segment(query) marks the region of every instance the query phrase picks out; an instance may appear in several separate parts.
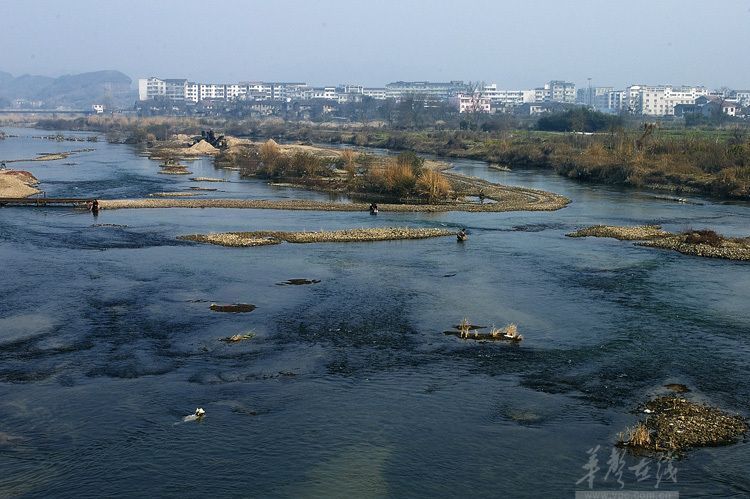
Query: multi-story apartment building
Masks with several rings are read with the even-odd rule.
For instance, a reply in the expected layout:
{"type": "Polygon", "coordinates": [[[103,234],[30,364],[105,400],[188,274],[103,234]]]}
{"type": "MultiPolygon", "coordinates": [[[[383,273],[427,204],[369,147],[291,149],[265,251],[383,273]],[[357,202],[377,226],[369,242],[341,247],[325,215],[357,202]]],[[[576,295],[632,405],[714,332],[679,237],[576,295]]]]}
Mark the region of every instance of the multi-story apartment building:
{"type": "Polygon", "coordinates": [[[139,100],[146,100],[161,97],[166,95],[166,83],[164,80],[153,77],[143,79],[139,79],[139,100]]]}
{"type": "Polygon", "coordinates": [[[516,107],[529,102],[534,102],[537,93],[533,90],[506,90],[498,89],[496,84],[490,84],[483,87],[482,92],[483,96],[489,99],[494,108],[516,107]]]}
{"type": "Polygon", "coordinates": [[[603,108],[611,112],[618,113],[622,112],[624,110],[628,111],[628,93],[623,90],[613,90],[606,93],[606,104],[603,108]]]}
{"type": "Polygon", "coordinates": [[[187,82],[185,89],[185,100],[196,103],[200,101],[200,84],[193,82],[187,82]]]}
{"type": "Polygon", "coordinates": [[[581,88],[577,89],[576,103],[592,107],[599,110],[608,108],[608,96],[610,92],[614,91],[614,87],[588,87],[586,88],[581,88]]]}
{"type": "Polygon", "coordinates": [[[287,102],[292,100],[301,99],[303,94],[309,87],[306,83],[298,82],[278,82],[272,84],[272,90],[273,100],[278,101],[285,101],[287,102]]]}
{"type": "Polygon", "coordinates": [[[640,85],[632,85],[626,90],[628,97],[628,106],[632,113],[648,116],[673,116],[675,106],[679,104],[693,104],[698,97],[709,95],[706,87],[661,85],[656,86],[640,85]]]}
{"type": "Polygon", "coordinates": [[[248,87],[246,84],[226,84],[225,87],[225,98],[228,100],[243,100],[247,97],[248,87]]]}
{"type": "Polygon", "coordinates": [[[387,99],[388,95],[388,92],[386,88],[369,88],[365,87],[362,92],[364,96],[370,97],[374,99],[383,100],[387,99]]]}
{"type": "Polygon", "coordinates": [[[411,96],[421,96],[428,100],[439,101],[445,101],[449,98],[459,93],[469,91],[468,86],[462,81],[439,82],[417,81],[408,82],[402,81],[390,83],[386,85],[387,97],[399,100],[411,96]]]}
{"type": "Polygon", "coordinates": [[[139,99],[144,100],[157,98],[161,98],[178,101],[185,100],[187,81],[186,79],[161,79],[153,77],[139,80],[139,99]]]}
{"type": "Polygon", "coordinates": [[[576,99],[576,88],[574,83],[557,80],[552,80],[544,85],[544,90],[545,94],[543,100],[552,102],[571,103],[575,103],[576,99]]]}

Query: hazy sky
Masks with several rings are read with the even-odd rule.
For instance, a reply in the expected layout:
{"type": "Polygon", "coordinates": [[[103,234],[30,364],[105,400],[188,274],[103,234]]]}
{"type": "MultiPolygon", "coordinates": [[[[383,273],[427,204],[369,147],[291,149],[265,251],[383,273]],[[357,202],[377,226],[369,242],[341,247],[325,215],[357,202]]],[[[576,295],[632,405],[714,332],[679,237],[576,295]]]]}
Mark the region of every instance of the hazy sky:
{"type": "Polygon", "coordinates": [[[86,0],[0,0],[0,69],[18,75],[26,73],[52,75],[116,68],[134,79],[151,75],[220,82],[255,80],[307,81],[312,84],[360,83],[376,87],[395,80],[480,80],[497,83],[502,89],[535,87],[551,79],[568,79],[582,86],[590,76],[594,85],[622,87],[630,83],[683,83],[750,88],[750,0],[624,0],[495,0],[450,1],[404,0],[263,0],[145,0],[94,1],[86,0]]]}

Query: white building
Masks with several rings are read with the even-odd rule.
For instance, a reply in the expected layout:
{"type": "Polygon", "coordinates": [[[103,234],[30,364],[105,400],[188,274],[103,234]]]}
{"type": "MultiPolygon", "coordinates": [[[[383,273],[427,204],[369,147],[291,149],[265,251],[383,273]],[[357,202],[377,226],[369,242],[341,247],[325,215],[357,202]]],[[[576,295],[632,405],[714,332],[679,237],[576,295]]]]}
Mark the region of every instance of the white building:
{"type": "Polygon", "coordinates": [[[576,99],[576,88],[574,83],[557,80],[553,80],[545,84],[544,89],[544,100],[546,101],[568,103],[575,103],[576,99]]]}
{"type": "Polygon", "coordinates": [[[215,100],[222,100],[226,99],[226,87],[224,84],[204,83],[200,83],[199,86],[199,100],[204,100],[208,99],[215,100]]]}
{"type": "Polygon", "coordinates": [[[154,98],[162,97],[166,95],[166,82],[160,78],[150,77],[145,79],[139,79],[139,100],[146,100],[154,98]]]}
{"type": "Polygon", "coordinates": [[[464,94],[459,93],[448,100],[460,113],[490,113],[491,109],[490,99],[480,93],[464,94]]]}
{"type": "Polygon", "coordinates": [[[276,101],[283,101],[288,102],[292,100],[301,99],[303,94],[309,87],[306,83],[298,82],[278,82],[272,84],[272,99],[276,101]]]}
{"type": "Polygon", "coordinates": [[[738,101],[742,106],[750,106],[750,90],[738,90],[733,93],[734,99],[738,101]]]}
{"type": "Polygon", "coordinates": [[[439,82],[419,81],[411,81],[409,82],[401,81],[390,83],[386,85],[387,97],[399,100],[412,96],[419,96],[431,101],[444,101],[460,92],[464,92],[468,90],[467,85],[462,81],[439,82]]]}
{"type": "Polygon", "coordinates": [[[200,84],[193,82],[187,82],[185,89],[185,100],[190,101],[195,103],[199,102],[200,98],[200,84]]]}
{"type": "Polygon", "coordinates": [[[482,93],[484,97],[489,99],[493,108],[510,107],[514,107],[519,106],[525,103],[534,102],[536,97],[536,93],[535,90],[506,90],[498,89],[496,84],[491,84],[483,87],[482,93]]]}
{"type": "Polygon", "coordinates": [[[370,97],[374,99],[383,100],[388,99],[388,93],[386,88],[369,88],[365,87],[362,92],[364,96],[370,97]]]}
{"type": "Polygon", "coordinates": [[[626,91],[628,98],[628,106],[630,110],[636,114],[648,116],[673,116],[675,106],[679,104],[694,104],[696,99],[701,96],[707,96],[708,92],[705,87],[661,85],[656,86],[640,85],[631,85],[626,91]]]}

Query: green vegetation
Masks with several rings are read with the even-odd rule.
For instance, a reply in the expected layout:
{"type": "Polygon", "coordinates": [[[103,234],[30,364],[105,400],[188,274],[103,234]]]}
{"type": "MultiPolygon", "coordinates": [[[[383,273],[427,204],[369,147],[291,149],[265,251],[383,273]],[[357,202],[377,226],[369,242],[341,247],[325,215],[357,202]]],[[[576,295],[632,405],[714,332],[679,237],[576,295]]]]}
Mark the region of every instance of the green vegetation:
{"type": "Polygon", "coordinates": [[[582,107],[579,107],[558,113],[554,113],[540,118],[535,126],[537,130],[546,131],[569,132],[598,132],[612,130],[623,126],[623,121],[622,117],[609,115],[582,107]]]}

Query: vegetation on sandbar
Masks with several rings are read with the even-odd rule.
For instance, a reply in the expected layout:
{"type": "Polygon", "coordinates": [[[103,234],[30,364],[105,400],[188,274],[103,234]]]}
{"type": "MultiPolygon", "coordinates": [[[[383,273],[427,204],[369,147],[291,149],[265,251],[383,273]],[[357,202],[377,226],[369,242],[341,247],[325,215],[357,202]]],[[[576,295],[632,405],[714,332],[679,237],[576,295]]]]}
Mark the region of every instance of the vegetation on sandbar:
{"type": "Polygon", "coordinates": [[[737,442],[748,430],[747,421],[742,416],[730,414],[714,407],[693,402],[679,396],[661,396],[646,403],[642,411],[648,415],[645,420],[619,434],[618,445],[638,451],[661,452],[682,452],[692,448],[727,445],[737,442]]]}

